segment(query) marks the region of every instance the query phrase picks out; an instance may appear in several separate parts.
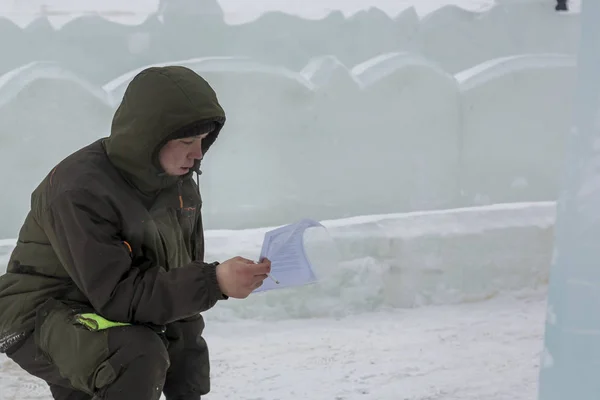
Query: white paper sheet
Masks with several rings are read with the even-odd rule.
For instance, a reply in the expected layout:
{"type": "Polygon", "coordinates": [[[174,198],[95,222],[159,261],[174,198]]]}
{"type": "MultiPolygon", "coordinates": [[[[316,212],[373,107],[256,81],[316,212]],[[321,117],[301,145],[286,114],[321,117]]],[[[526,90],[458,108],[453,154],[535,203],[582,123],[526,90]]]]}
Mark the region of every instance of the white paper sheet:
{"type": "Polygon", "coordinates": [[[305,230],[312,227],[324,227],[320,223],[309,219],[304,219],[299,222],[281,227],[273,230],[266,233],[260,255],[260,259],[267,258],[271,261],[271,277],[266,279],[261,287],[254,291],[259,292],[276,289],[299,286],[314,283],[317,279],[315,275],[311,264],[306,255],[303,237],[305,230]]]}

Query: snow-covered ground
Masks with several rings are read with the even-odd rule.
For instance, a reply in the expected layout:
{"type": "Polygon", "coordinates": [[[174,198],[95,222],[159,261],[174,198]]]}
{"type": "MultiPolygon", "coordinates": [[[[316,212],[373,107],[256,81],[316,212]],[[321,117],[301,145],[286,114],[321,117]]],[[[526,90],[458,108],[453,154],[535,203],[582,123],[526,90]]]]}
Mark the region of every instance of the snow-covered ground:
{"type": "Polygon", "coordinates": [[[371,313],[337,319],[317,319],[259,323],[214,324],[208,330],[207,338],[213,347],[215,385],[214,398],[259,399],[266,400],[303,398],[316,400],[369,399],[387,400],[480,399],[509,400],[532,399],[535,395],[544,313],[544,296],[542,292],[520,296],[502,296],[495,300],[479,303],[371,313]]]}
{"type": "MultiPolygon", "coordinates": [[[[265,322],[243,320],[224,322],[207,320],[206,338],[210,346],[212,356],[213,390],[208,399],[267,400],[307,399],[316,400],[347,400],[360,399],[393,400],[530,400],[536,397],[538,370],[542,342],[545,301],[544,291],[506,295],[487,301],[453,306],[441,306],[370,313],[340,318],[286,320],[265,322]]],[[[2,355],[0,359],[0,400],[38,400],[51,398],[43,382],[24,373],[2,355]]]]}

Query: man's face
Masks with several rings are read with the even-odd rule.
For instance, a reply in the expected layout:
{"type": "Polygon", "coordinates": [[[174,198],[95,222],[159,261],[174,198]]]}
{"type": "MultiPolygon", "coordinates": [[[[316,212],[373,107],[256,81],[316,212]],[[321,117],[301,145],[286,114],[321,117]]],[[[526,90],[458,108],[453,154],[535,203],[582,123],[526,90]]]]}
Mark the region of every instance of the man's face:
{"type": "Polygon", "coordinates": [[[200,160],[203,156],[202,151],[202,141],[209,133],[181,139],[175,139],[167,142],[159,152],[159,160],[162,167],[167,174],[173,176],[179,176],[188,173],[195,163],[196,160],[200,160]]]}

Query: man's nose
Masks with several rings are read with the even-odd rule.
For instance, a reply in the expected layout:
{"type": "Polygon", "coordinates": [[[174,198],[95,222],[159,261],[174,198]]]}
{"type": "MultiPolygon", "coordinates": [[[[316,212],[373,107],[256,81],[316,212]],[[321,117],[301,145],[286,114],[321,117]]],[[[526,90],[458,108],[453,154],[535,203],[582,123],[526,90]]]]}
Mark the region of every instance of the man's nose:
{"type": "Polygon", "coordinates": [[[202,143],[199,139],[198,141],[195,141],[195,142],[192,149],[191,150],[190,155],[189,153],[190,158],[197,159],[202,159],[203,155],[202,148],[202,143]]]}

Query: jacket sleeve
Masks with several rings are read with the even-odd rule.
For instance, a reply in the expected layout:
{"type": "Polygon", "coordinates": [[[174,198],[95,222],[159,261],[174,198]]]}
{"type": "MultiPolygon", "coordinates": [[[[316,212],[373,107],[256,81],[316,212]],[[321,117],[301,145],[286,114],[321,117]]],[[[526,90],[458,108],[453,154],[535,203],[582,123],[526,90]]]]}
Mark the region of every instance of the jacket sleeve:
{"type": "Polygon", "coordinates": [[[41,217],[48,238],[60,261],[81,291],[85,294],[96,311],[106,318],[114,321],[163,325],[204,311],[215,305],[218,300],[224,298],[217,281],[215,265],[196,260],[183,267],[167,271],[162,266],[154,265],[141,269],[132,265],[129,251],[120,236],[120,226],[119,213],[106,201],[82,188],[62,193],[52,200],[41,217]]]}

